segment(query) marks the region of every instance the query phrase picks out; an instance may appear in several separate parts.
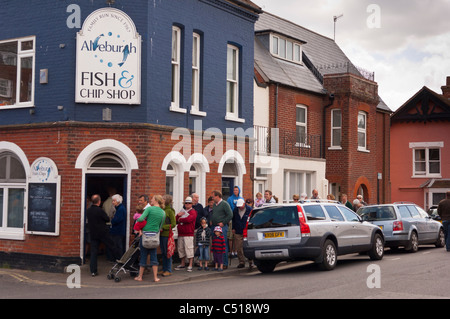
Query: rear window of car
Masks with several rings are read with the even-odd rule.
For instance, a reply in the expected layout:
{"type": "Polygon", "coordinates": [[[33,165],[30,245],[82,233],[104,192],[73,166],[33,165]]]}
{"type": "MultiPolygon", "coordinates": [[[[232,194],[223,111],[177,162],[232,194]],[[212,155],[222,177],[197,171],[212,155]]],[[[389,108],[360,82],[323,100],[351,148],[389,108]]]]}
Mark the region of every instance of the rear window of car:
{"type": "Polygon", "coordinates": [[[364,221],[377,221],[390,220],[394,220],[397,218],[393,207],[391,206],[375,206],[373,207],[364,207],[358,211],[361,217],[364,221]]]}
{"type": "Polygon", "coordinates": [[[322,208],[320,205],[304,205],[303,208],[304,211],[308,220],[308,221],[315,220],[322,220],[326,219],[326,217],[322,208]]]}
{"type": "Polygon", "coordinates": [[[399,211],[402,218],[410,218],[412,217],[410,212],[407,207],[403,205],[399,205],[398,208],[399,211]]]}
{"type": "Polygon", "coordinates": [[[279,227],[294,226],[298,226],[300,225],[297,207],[295,206],[289,206],[287,207],[270,207],[261,209],[253,212],[248,224],[248,229],[274,228],[279,227]]]}

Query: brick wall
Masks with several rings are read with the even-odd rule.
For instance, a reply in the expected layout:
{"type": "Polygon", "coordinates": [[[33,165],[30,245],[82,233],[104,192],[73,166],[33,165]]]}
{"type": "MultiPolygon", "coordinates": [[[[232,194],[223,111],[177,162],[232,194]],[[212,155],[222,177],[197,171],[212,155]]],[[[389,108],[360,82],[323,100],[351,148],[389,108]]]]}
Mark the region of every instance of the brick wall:
{"type": "Polygon", "coordinates": [[[327,109],[326,124],[327,129],[325,138],[327,167],[327,178],[330,183],[337,183],[341,185],[341,193],[347,193],[351,201],[356,197],[358,189],[362,184],[364,191],[365,202],[376,203],[377,199],[377,172],[384,173],[380,199],[389,200],[388,192],[389,176],[389,127],[388,123],[389,115],[377,112],[378,98],[378,88],[376,83],[351,74],[337,74],[324,76],[324,86],[335,98],[332,106],[327,109]],[[340,108],[342,112],[342,135],[341,150],[327,150],[330,145],[331,110],[340,108]],[[367,143],[367,151],[358,151],[358,137],[357,120],[359,111],[367,113],[367,125],[366,129],[367,143]]]}
{"type": "MultiPolygon", "coordinates": [[[[153,195],[165,193],[165,172],[161,170],[163,160],[166,156],[179,141],[171,139],[172,130],[168,128],[142,124],[71,123],[39,124],[33,125],[0,127],[1,140],[14,143],[20,147],[26,155],[30,164],[38,158],[43,156],[51,158],[57,166],[61,177],[61,200],[60,235],[56,237],[33,235],[26,235],[25,241],[0,240],[0,252],[69,257],[80,257],[80,242],[82,213],[80,209],[83,196],[82,181],[82,171],[75,168],[75,163],[81,151],[93,142],[104,139],[114,139],[127,145],[137,157],[139,169],[131,171],[131,195],[129,199],[131,210],[136,206],[138,195],[145,194],[153,195]]],[[[221,190],[221,174],[217,173],[219,163],[210,163],[210,171],[206,178],[206,198],[216,189],[221,190]]],[[[247,139],[243,146],[246,151],[245,160],[247,173],[244,177],[243,194],[245,198],[253,196],[252,182],[250,178],[250,164],[247,139]]],[[[188,196],[189,182],[188,173],[185,173],[184,184],[184,196],[188,196]]],[[[211,141],[207,140],[202,142],[203,150],[211,141]]],[[[235,140],[235,149],[239,150],[241,146],[235,140]]],[[[133,214],[129,213],[130,223],[133,214]]],[[[193,143],[190,149],[194,150],[193,143]]]]}

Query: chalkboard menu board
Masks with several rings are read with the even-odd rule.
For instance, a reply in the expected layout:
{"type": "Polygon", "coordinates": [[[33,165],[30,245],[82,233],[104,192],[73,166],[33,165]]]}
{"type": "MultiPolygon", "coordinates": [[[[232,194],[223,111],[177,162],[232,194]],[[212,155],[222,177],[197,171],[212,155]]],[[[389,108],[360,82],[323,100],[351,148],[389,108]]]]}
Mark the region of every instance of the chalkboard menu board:
{"type": "Polygon", "coordinates": [[[28,232],[37,232],[56,233],[56,209],[57,183],[29,183],[28,192],[28,232]]]}
{"type": "Polygon", "coordinates": [[[27,209],[26,220],[26,233],[36,235],[59,236],[60,206],[60,192],[61,178],[58,174],[57,168],[54,162],[49,158],[41,157],[34,162],[30,169],[30,175],[28,183],[27,209]]]}

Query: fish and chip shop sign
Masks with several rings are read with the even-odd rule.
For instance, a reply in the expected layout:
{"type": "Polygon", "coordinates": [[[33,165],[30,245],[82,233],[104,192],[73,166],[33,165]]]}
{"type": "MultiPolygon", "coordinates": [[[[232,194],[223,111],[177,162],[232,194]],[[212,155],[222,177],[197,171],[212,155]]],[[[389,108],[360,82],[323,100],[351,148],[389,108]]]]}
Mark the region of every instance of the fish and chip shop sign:
{"type": "Polygon", "coordinates": [[[76,103],[130,104],[141,104],[141,36],[137,33],[135,25],[129,16],[122,11],[114,8],[102,8],[90,14],[84,22],[82,28],[77,35],[76,82],[76,103]]]}

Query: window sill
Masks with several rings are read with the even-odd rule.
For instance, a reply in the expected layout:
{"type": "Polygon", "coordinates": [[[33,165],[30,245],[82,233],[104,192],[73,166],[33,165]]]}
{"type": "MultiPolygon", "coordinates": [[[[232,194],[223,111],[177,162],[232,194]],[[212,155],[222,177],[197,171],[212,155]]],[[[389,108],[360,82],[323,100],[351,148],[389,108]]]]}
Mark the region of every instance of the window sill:
{"type": "Polygon", "coordinates": [[[13,109],[18,109],[29,108],[33,108],[36,106],[32,105],[0,105],[0,110],[13,109]]]}
{"type": "Polygon", "coordinates": [[[327,150],[342,150],[342,147],[340,146],[332,146],[327,148],[329,149],[327,150]]]}
{"type": "Polygon", "coordinates": [[[202,111],[191,109],[190,112],[191,115],[199,116],[204,117],[208,116],[207,115],[207,113],[202,111]]]}
{"type": "Polygon", "coordinates": [[[21,241],[25,240],[25,236],[23,232],[23,229],[18,230],[20,231],[14,231],[8,230],[2,231],[4,230],[0,230],[0,239],[11,240],[16,240],[21,241]]]}
{"type": "Polygon", "coordinates": [[[370,150],[366,150],[368,149],[358,147],[357,151],[358,150],[360,152],[366,153],[370,153],[370,150]]]}
{"type": "Polygon", "coordinates": [[[169,109],[172,112],[182,113],[186,114],[187,112],[187,110],[179,107],[180,106],[171,105],[169,109]]]}
{"type": "Polygon", "coordinates": [[[225,120],[230,121],[232,121],[240,123],[245,123],[245,119],[239,118],[234,115],[228,114],[225,116],[225,120]]]}
{"type": "Polygon", "coordinates": [[[428,174],[426,175],[414,175],[410,177],[414,179],[415,179],[436,178],[442,178],[442,175],[432,174],[428,174]]]}

